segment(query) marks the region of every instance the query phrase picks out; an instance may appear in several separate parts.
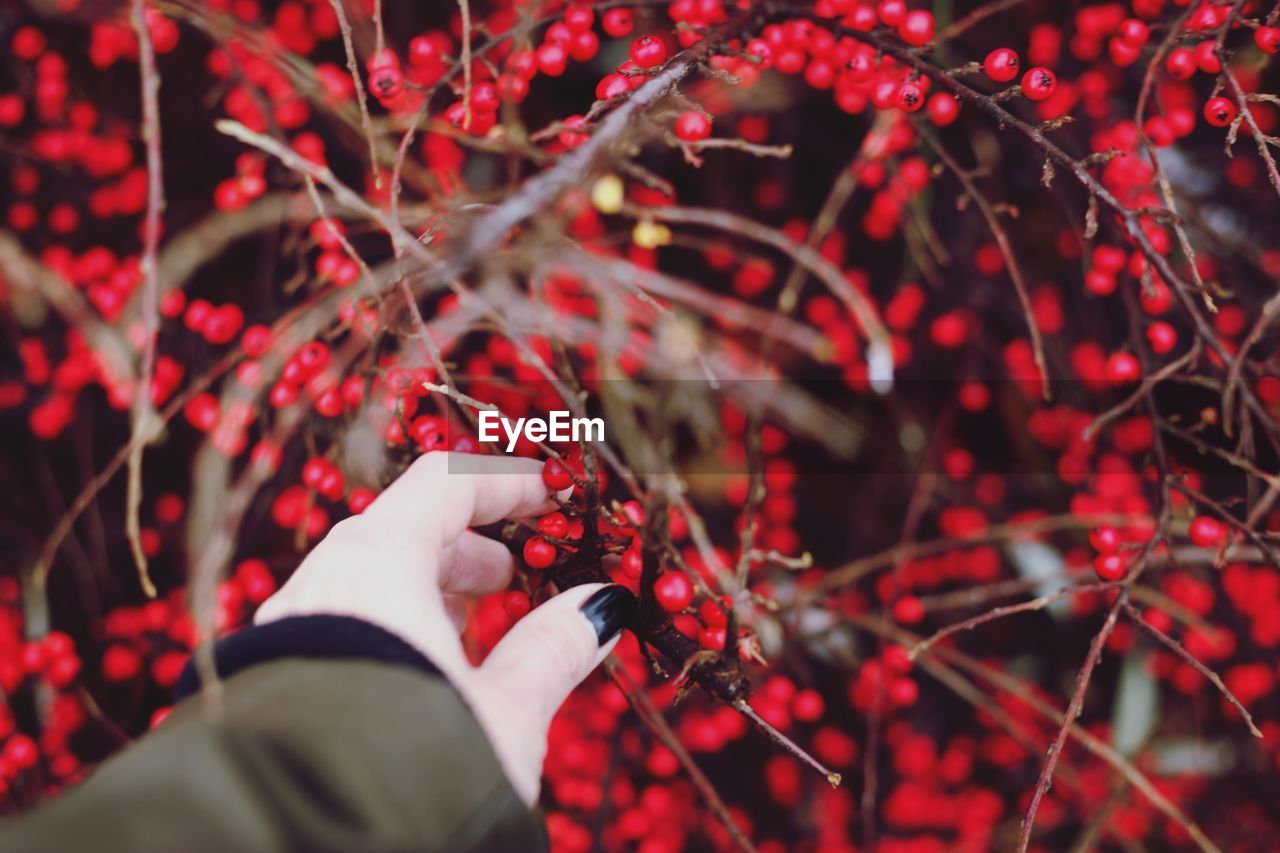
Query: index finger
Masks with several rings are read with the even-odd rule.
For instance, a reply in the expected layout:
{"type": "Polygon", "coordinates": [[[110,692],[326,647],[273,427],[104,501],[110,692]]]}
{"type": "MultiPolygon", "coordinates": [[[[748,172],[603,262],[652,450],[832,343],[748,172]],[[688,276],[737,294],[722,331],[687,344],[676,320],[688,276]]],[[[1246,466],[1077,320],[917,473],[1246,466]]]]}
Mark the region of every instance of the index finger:
{"type": "Polygon", "coordinates": [[[364,511],[365,519],[383,525],[394,525],[395,535],[410,535],[425,548],[441,548],[458,538],[469,527],[501,520],[545,514],[558,506],[541,477],[542,463],[534,459],[445,452],[431,452],[420,457],[364,511]]]}

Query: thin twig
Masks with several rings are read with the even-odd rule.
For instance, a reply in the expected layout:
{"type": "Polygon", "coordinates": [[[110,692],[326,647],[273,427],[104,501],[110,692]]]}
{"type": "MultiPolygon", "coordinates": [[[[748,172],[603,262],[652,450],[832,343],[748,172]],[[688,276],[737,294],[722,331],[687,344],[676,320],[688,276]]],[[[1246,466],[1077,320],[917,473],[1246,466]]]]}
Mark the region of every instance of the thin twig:
{"type": "Polygon", "coordinates": [[[1084,584],[1065,588],[1036,598],[1011,605],[998,606],[981,614],[946,627],[918,643],[909,650],[909,655],[912,660],[936,643],[956,633],[969,630],[992,621],[1016,614],[1041,610],[1057,601],[1077,595],[1101,592],[1122,586],[1123,582],[1116,581],[1084,584]]]}
{"type": "Polygon", "coordinates": [[[1142,628],[1167,647],[1208,680],[1221,692],[1223,696],[1239,710],[1251,734],[1259,739],[1264,735],[1257,728],[1250,713],[1223,682],[1219,676],[1196,658],[1178,641],[1147,621],[1143,616],[1129,601],[1123,603],[1124,611],[1142,628]]]}
{"type": "Polygon", "coordinates": [[[348,67],[356,91],[361,123],[368,145],[370,168],[373,173],[376,187],[381,187],[381,180],[374,138],[374,133],[368,107],[367,96],[353,42],[351,26],[341,0],[329,0],[338,20],[348,67]]]}
{"type": "Polygon", "coordinates": [[[134,439],[128,461],[126,505],[126,532],[142,589],[148,598],[156,598],[157,590],[149,574],[147,560],[141,540],[139,514],[142,498],[142,460],[145,446],[153,436],[151,425],[156,416],[151,403],[151,387],[154,370],[159,319],[158,249],[161,217],[165,204],[158,97],[160,79],[146,14],[146,0],[133,0],[131,17],[138,41],[140,85],[143,110],[142,133],[146,150],[147,176],[147,207],[144,222],[144,246],[141,268],[143,276],[142,315],[145,336],[138,382],[135,386],[132,413],[132,428],[134,439]]]}

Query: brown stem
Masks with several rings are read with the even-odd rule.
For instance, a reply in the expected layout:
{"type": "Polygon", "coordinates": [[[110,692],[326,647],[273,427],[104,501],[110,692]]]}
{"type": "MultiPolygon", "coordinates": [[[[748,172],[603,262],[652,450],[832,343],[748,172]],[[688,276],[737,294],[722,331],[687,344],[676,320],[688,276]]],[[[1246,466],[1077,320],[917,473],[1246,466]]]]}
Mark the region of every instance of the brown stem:
{"type": "Polygon", "coordinates": [[[1239,710],[1251,734],[1259,739],[1264,736],[1257,728],[1249,712],[1222,681],[1219,676],[1196,658],[1178,641],[1147,621],[1139,611],[1129,602],[1125,600],[1123,607],[1126,613],[1141,627],[1176,654],[1189,665],[1213,684],[1222,694],[1229,701],[1239,710]]]}

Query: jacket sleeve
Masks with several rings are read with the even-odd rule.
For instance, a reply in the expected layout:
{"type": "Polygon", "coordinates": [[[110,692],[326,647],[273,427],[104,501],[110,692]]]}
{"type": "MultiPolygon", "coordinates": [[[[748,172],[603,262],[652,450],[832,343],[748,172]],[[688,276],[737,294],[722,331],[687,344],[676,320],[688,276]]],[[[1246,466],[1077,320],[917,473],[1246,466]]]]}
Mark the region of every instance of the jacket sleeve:
{"type": "MultiPolygon", "coordinates": [[[[244,631],[218,644],[221,693],[193,693],[161,725],[98,769],[85,782],[34,813],[0,825],[0,851],[187,851],[191,853],[241,851],[497,851],[546,849],[545,827],[514,791],[468,707],[435,667],[400,639],[372,625],[344,617],[308,615],[244,631]]],[[[197,687],[190,671],[183,678],[184,690],[197,687]]]]}

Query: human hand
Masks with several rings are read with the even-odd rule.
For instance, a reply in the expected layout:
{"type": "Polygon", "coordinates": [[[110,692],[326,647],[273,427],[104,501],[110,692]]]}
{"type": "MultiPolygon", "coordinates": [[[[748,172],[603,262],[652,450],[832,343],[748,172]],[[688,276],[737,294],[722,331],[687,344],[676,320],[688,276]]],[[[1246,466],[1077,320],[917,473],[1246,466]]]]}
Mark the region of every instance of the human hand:
{"type": "Polygon", "coordinates": [[[416,647],[445,673],[472,708],[517,792],[530,805],[537,799],[550,719],[571,691],[606,657],[636,605],[631,593],[616,585],[589,584],[573,587],[536,608],[513,627],[478,668],[469,664],[458,637],[466,619],[466,598],[505,589],[513,574],[515,562],[506,546],[468,530],[470,526],[552,512],[569,492],[552,497],[540,477],[541,463],[524,458],[469,456],[465,473],[450,472],[448,453],[434,452],[421,457],[361,514],[342,521],[316,546],[282,588],[258,609],[256,625],[289,617],[324,613],[355,617],[389,630],[416,647]]]}

